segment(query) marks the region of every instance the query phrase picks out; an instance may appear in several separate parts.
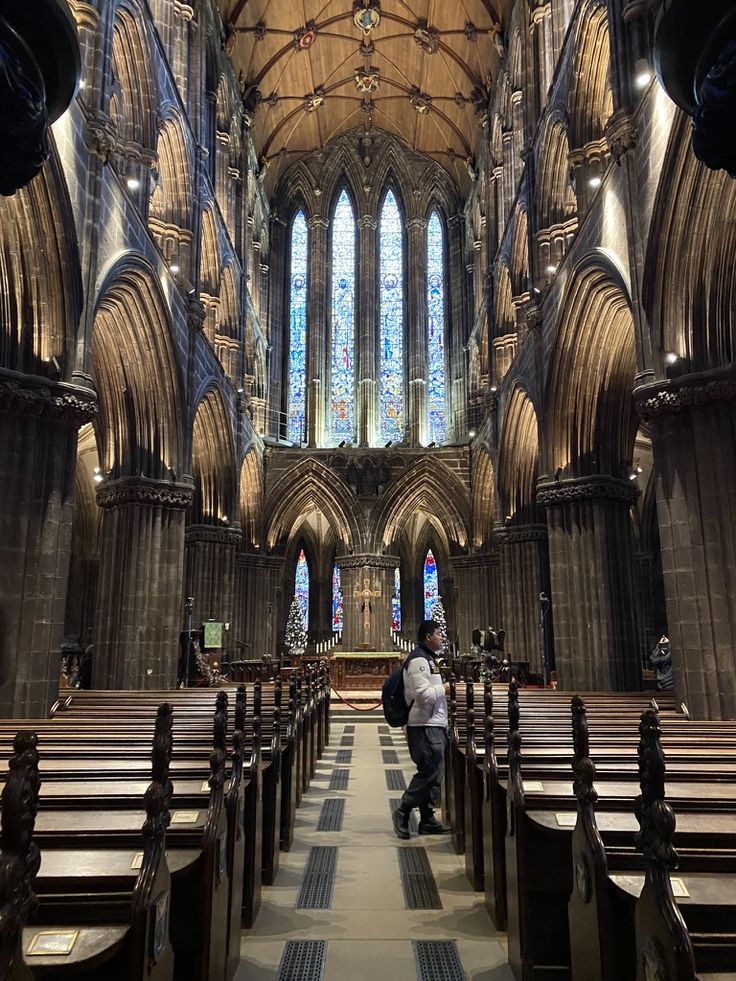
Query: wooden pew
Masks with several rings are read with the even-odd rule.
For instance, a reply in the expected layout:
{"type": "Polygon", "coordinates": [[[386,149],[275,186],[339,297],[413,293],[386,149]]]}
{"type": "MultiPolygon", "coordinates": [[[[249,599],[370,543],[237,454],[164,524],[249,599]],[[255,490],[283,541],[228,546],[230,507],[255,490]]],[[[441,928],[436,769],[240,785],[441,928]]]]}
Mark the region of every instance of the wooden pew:
{"type": "MultiPolygon", "coordinates": [[[[729,814],[726,826],[719,829],[707,813],[701,816],[700,828],[680,836],[685,849],[681,857],[673,846],[676,824],[673,810],[665,798],[665,766],[658,715],[651,709],[641,715],[638,753],[641,793],[634,800],[639,831],[634,838],[635,852],[619,848],[609,857],[595,818],[595,767],[590,759],[585,708],[579,699],[572,704],[576,734],[575,783],[578,812],[571,850],[575,883],[570,900],[569,911],[573,978],[577,981],[610,981],[623,976],[660,976],[666,981],[694,981],[716,972],[719,978],[736,977],[736,818],[729,814]],[[676,881],[681,893],[676,897],[669,874],[682,863],[684,875],[676,881]],[[644,855],[644,876],[639,855],[644,855]]],[[[711,805],[710,798],[699,806],[711,805]]]]}
{"type": "MultiPolygon", "coordinates": [[[[131,888],[116,897],[120,916],[96,928],[79,921],[79,902],[68,910],[70,917],[55,922],[49,929],[22,928],[33,906],[33,885],[44,863],[32,838],[40,784],[36,734],[19,733],[3,793],[3,851],[0,860],[0,901],[5,919],[0,942],[0,976],[18,981],[34,978],[100,977],[101,972],[112,981],[147,979],[167,981],[173,977],[173,953],[169,935],[170,890],[171,881],[165,850],[165,835],[168,824],[171,786],[167,771],[171,750],[171,706],[163,705],[157,716],[153,752],[153,776],[144,800],[146,812],[140,870],[135,877],[127,876],[131,888]],[[66,948],[66,954],[53,953],[66,948]]],[[[112,872],[106,885],[119,885],[112,872]]]]}

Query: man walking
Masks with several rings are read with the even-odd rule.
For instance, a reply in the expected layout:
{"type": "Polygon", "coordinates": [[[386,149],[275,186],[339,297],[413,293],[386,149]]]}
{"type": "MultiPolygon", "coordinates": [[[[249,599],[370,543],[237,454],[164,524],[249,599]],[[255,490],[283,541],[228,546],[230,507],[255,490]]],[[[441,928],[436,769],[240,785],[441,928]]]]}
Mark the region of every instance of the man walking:
{"type": "Polygon", "coordinates": [[[419,834],[445,834],[450,830],[434,817],[433,808],[438,803],[443,770],[448,719],[446,691],[435,657],[443,644],[440,624],[432,620],[425,620],[420,626],[418,632],[418,646],[404,663],[404,694],[406,703],[410,708],[406,731],[409,750],[417,771],[403,795],[399,808],[393,812],[393,826],[398,837],[405,840],[410,838],[409,820],[412,809],[418,806],[420,813],[419,834]]]}

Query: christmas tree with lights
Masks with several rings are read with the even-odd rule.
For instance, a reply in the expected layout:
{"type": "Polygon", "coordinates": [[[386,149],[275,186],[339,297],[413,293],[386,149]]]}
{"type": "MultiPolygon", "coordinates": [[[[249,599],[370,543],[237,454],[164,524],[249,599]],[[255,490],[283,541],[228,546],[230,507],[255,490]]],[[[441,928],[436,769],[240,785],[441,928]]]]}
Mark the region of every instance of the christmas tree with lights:
{"type": "Polygon", "coordinates": [[[432,609],[431,618],[439,624],[443,641],[442,656],[447,657],[449,649],[447,634],[447,626],[445,610],[441,597],[438,597],[437,601],[432,609]]]}
{"type": "Polygon", "coordinates": [[[284,643],[292,655],[302,655],[306,650],[308,640],[301,608],[297,599],[293,598],[290,608],[286,626],[284,643]]]}

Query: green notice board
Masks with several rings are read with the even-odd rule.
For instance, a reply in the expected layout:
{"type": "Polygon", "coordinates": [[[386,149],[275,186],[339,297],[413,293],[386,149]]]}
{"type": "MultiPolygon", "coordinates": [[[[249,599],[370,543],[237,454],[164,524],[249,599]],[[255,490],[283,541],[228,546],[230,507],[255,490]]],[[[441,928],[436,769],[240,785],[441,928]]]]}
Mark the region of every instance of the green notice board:
{"type": "Polygon", "coordinates": [[[203,649],[222,649],[223,623],[211,621],[203,623],[203,649]]]}

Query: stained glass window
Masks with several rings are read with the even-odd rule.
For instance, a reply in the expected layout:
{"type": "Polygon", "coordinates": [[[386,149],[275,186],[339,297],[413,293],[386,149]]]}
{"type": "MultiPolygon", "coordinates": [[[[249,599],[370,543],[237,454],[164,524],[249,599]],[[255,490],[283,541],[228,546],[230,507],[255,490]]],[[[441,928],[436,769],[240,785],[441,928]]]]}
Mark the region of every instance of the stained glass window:
{"type": "Polygon", "coordinates": [[[309,576],[309,569],[304,550],[302,549],[299,555],[296,567],[295,584],[295,597],[299,604],[303,618],[305,630],[308,630],[309,622],[309,591],[310,587],[309,576]]]}
{"type": "Polygon", "coordinates": [[[336,563],[333,567],[332,586],[332,632],[339,632],[343,630],[343,595],[341,587],[341,574],[339,568],[336,563]]]}
{"type": "Polygon", "coordinates": [[[334,214],[332,228],[331,263],[332,281],[332,349],[331,396],[331,439],[336,442],[344,440],[352,442],[356,433],[355,420],[354,328],[355,314],[355,271],[356,233],[354,212],[347,191],[343,189],[334,214]]]}
{"type": "Polygon", "coordinates": [[[299,211],[293,220],[291,232],[290,309],[289,365],[288,396],[288,440],[299,443],[305,439],[306,371],[307,343],[307,256],[308,240],[307,223],[303,212],[299,211]]]}
{"type": "Polygon", "coordinates": [[[401,629],[401,581],[399,568],[395,568],[394,585],[392,596],[392,630],[398,633],[401,629]]]}
{"type": "Polygon", "coordinates": [[[428,387],[429,439],[439,443],[445,441],[446,397],[445,364],[445,292],[444,247],[442,224],[437,212],[433,211],[428,222],[427,237],[427,293],[428,315],[428,387]]]}
{"type": "Polygon", "coordinates": [[[390,189],[385,198],[380,219],[380,410],[381,440],[402,442],[404,433],[404,413],[403,262],[403,243],[401,214],[394,194],[390,189]]]}
{"type": "Polygon", "coordinates": [[[424,588],[424,615],[425,619],[431,619],[433,610],[439,598],[438,577],[438,572],[436,562],[433,554],[430,549],[427,554],[424,566],[423,580],[424,588]]]}

